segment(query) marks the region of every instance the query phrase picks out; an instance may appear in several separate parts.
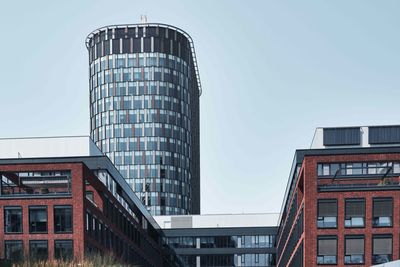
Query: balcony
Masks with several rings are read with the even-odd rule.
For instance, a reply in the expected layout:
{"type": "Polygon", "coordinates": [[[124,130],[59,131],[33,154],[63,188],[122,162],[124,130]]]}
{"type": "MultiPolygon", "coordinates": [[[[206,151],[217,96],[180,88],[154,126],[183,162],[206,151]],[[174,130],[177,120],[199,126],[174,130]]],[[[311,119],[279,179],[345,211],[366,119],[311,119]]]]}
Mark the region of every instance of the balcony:
{"type": "Polygon", "coordinates": [[[71,195],[71,175],[69,171],[59,171],[55,172],[4,172],[0,173],[1,178],[0,189],[0,198],[29,197],[67,196],[71,195]]]}
{"type": "Polygon", "coordinates": [[[318,191],[321,192],[349,191],[373,191],[396,190],[400,190],[400,177],[387,177],[383,178],[379,177],[369,177],[365,179],[361,177],[357,177],[357,179],[347,178],[337,178],[318,180],[318,191]]]}

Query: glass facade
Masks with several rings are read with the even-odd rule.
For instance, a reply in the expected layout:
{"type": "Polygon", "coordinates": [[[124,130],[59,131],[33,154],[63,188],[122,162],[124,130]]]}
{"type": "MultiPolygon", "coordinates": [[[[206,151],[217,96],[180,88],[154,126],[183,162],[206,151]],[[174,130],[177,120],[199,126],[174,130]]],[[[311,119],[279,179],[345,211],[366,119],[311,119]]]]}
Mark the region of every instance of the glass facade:
{"type": "Polygon", "coordinates": [[[199,105],[200,85],[190,37],[178,29],[163,25],[149,25],[129,25],[105,28],[93,33],[88,37],[87,44],[89,52],[90,74],[90,102],[91,136],[96,144],[113,162],[135,192],[153,215],[176,215],[199,213],[200,209],[199,178],[199,105]]]}
{"type": "MultiPolygon", "coordinates": [[[[195,235],[199,232],[204,232],[196,236],[182,236],[166,237],[166,244],[175,249],[185,266],[272,266],[276,266],[275,243],[275,234],[259,234],[243,235],[239,234],[229,235],[213,234],[205,235],[204,230],[195,229],[191,229],[195,235]]],[[[237,231],[241,231],[240,227],[237,231]]]]}
{"type": "Polygon", "coordinates": [[[347,176],[352,177],[362,176],[362,177],[366,176],[387,175],[391,176],[400,174],[400,162],[362,162],[340,163],[321,163],[317,165],[318,177],[347,176]]]}
{"type": "Polygon", "coordinates": [[[275,235],[235,235],[233,236],[212,236],[190,237],[168,237],[167,242],[171,247],[178,248],[196,248],[196,245],[199,241],[200,245],[200,248],[273,248],[275,243],[275,235]]]}
{"type": "Polygon", "coordinates": [[[191,267],[202,266],[206,267],[214,266],[218,266],[220,267],[225,266],[229,267],[236,266],[248,267],[263,266],[275,266],[276,259],[274,254],[268,253],[257,253],[255,254],[221,254],[197,255],[181,255],[180,257],[185,266],[191,267]],[[196,262],[200,262],[199,266],[196,262]]]}

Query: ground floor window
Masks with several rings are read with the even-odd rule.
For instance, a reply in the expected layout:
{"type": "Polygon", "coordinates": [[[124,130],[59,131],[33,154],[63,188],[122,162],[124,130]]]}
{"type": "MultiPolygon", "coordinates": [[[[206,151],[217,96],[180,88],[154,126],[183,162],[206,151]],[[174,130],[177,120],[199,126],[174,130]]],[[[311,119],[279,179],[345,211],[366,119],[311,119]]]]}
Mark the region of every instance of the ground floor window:
{"type": "Polygon", "coordinates": [[[29,254],[31,259],[36,260],[44,260],[48,259],[48,241],[46,240],[31,240],[29,245],[30,247],[30,252],[29,254]]]}
{"type": "Polygon", "coordinates": [[[13,240],[11,241],[5,241],[4,245],[5,251],[5,258],[12,261],[12,262],[16,262],[22,260],[23,258],[23,241],[13,240]]]}
{"type": "Polygon", "coordinates": [[[73,241],[71,240],[56,240],[54,241],[55,253],[55,258],[58,259],[64,259],[62,260],[68,259],[72,259],[73,257],[73,241]]]}

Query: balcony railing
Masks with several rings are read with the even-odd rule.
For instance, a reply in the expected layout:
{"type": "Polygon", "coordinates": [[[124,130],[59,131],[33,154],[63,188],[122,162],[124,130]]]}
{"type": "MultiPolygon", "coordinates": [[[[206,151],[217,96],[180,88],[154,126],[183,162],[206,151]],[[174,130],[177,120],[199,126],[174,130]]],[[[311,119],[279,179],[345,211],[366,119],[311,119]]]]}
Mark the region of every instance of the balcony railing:
{"type": "Polygon", "coordinates": [[[0,196],[3,197],[28,196],[36,195],[35,196],[41,195],[45,196],[52,195],[62,196],[71,194],[71,176],[66,174],[60,175],[42,175],[26,176],[19,173],[1,173],[0,196]]]}
{"type": "Polygon", "coordinates": [[[350,183],[348,178],[341,180],[336,179],[332,179],[331,183],[329,183],[318,181],[318,190],[323,192],[324,191],[359,191],[382,190],[400,190],[400,177],[387,177],[382,179],[378,177],[374,180],[368,180],[368,182],[363,182],[358,179],[357,178],[357,182],[350,183]]]}

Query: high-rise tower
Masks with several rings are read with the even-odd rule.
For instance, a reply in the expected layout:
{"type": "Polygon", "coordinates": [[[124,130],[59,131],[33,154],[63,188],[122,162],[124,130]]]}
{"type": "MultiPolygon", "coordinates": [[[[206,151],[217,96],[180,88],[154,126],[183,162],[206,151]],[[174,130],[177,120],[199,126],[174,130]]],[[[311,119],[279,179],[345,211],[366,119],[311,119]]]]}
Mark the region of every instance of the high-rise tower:
{"type": "Polygon", "coordinates": [[[91,136],[97,145],[112,161],[153,215],[200,214],[200,208],[199,97],[201,93],[201,87],[192,38],[182,30],[169,25],[143,23],[145,24],[118,25],[102,27],[90,33],[85,42],[89,52],[90,76],[90,116],[91,136]]]}

